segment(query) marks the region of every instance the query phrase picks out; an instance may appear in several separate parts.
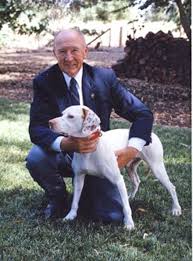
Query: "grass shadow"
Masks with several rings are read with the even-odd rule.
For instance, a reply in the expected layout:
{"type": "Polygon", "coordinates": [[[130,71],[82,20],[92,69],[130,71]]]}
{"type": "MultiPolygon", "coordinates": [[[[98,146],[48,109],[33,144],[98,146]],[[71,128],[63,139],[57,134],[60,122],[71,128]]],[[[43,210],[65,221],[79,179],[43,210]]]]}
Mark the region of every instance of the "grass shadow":
{"type": "Polygon", "coordinates": [[[16,121],[22,118],[23,117],[28,117],[29,113],[29,104],[21,102],[13,101],[6,99],[0,98],[0,112],[1,110],[0,116],[0,120],[5,120],[16,121]]]}

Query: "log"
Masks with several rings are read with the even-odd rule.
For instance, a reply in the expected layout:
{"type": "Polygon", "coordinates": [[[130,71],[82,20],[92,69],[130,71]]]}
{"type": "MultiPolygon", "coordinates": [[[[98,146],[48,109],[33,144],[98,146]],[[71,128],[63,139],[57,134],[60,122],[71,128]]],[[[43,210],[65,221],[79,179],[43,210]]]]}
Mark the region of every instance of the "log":
{"type": "Polygon", "coordinates": [[[165,33],[160,31],[156,33],[150,32],[144,37],[145,38],[141,37],[134,39],[129,35],[124,49],[125,53],[125,57],[120,61],[116,64],[112,66],[115,71],[119,77],[135,78],[150,81],[164,83],[179,83],[185,85],[190,85],[191,77],[191,51],[190,42],[183,38],[174,38],[171,32],[165,33]]]}

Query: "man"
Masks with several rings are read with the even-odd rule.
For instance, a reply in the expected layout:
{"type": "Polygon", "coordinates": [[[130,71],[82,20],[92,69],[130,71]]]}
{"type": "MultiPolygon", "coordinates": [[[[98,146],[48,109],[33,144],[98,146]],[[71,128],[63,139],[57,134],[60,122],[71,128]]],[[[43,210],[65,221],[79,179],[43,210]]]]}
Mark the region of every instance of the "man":
{"type": "MultiPolygon", "coordinates": [[[[76,104],[83,104],[89,107],[98,114],[101,120],[101,129],[106,132],[109,128],[110,115],[113,108],[122,117],[132,122],[129,139],[129,143],[128,147],[116,152],[118,163],[120,168],[124,167],[129,161],[135,158],[144,145],[148,145],[151,140],[151,133],[153,121],[153,116],[149,109],[118,82],[114,73],[111,69],[92,67],[83,62],[88,52],[84,37],[79,31],[71,29],[59,32],[55,37],[54,42],[54,54],[58,63],[37,76],[33,81],[34,97],[31,106],[29,131],[31,140],[34,144],[27,158],[27,167],[34,180],[44,189],[49,200],[49,203],[44,213],[46,218],[59,217],[64,217],[67,204],[67,193],[63,177],[73,175],[70,165],[73,152],[87,153],[95,151],[99,137],[89,137],[83,138],[67,137],[54,133],[50,128],[54,123],[53,119],[60,116],[62,111],[69,106],[76,104]]],[[[81,208],[89,217],[106,222],[122,221],[123,216],[122,211],[122,205],[119,193],[116,187],[107,180],[87,175],[81,198],[81,208]]]]}

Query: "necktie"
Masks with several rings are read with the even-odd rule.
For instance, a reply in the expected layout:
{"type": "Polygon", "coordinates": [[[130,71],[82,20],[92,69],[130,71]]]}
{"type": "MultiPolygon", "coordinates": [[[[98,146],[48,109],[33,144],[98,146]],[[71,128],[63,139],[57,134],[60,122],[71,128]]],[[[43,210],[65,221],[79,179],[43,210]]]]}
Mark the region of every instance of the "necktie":
{"type": "Polygon", "coordinates": [[[77,84],[76,80],[73,78],[71,78],[70,82],[69,91],[70,89],[71,99],[72,105],[79,105],[80,103],[79,94],[76,86],[77,84]]]}

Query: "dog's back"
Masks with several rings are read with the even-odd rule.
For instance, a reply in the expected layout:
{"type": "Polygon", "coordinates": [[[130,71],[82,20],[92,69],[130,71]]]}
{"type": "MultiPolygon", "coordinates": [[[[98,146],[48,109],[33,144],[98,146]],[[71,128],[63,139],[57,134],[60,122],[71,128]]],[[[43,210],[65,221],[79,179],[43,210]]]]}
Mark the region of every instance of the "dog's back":
{"type": "Polygon", "coordinates": [[[102,137],[100,138],[104,140],[106,144],[108,143],[111,147],[114,152],[117,150],[118,150],[122,149],[126,147],[128,143],[129,131],[128,129],[113,129],[115,130],[111,130],[104,132],[102,132],[102,137]]]}

